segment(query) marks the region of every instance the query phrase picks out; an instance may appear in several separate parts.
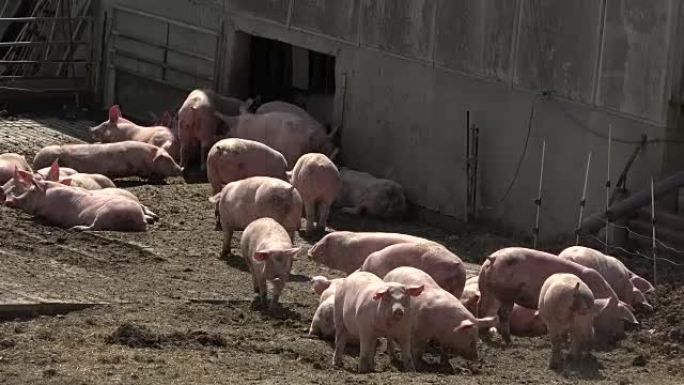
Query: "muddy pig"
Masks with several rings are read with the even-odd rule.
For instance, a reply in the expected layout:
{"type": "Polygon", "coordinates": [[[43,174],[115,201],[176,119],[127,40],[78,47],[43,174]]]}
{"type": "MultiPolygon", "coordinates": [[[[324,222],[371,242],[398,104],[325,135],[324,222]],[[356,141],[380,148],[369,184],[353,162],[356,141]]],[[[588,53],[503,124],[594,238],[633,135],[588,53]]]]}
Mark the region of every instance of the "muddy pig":
{"type": "Polygon", "coordinates": [[[251,272],[254,289],[263,305],[267,304],[267,280],[273,285],[272,298],[269,307],[274,311],[277,307],[279,298],[289,278],[293,260],[302,248],[293,247],[292,241],[286,230],[272,218],[259,218],[248,225],[243,232],[241,240],[241,249],[243,257],[251,272]]]}
{"type": "Polygon", "coordinates": [[[365,272],[356,272],[345,278],[335,292],[334,314],[336,331],[335,336],[335,348],[333,356],[333,365],[337,367],[342,366],[342,358],[347,343],[350,337],[358,338],[360,345],[360,349],[358,369],[358,373],[366,373],[374,370],[375,354],[378,338],[384,337],[398,342],[400,347],[404,370],[415,371],[411,348],[411,333],[412,327],[411,298],[419,296],[423,290],[423,285],[405,285],[394,282],[385,282],[374,274],[365,272]]]}
{"type": "MultiPolygon", "coordinates": [[[[458,298],[443,289],[425,272],[413,267],[403,266],[392,270],[382,279],[387,282],[395,282],[410,286],[424,286],[423,294],[411,300],[412,330],[411,342],[414,362],[421,360],[426,346],[429,341],[436,341],[442,349],[442,363],[447,363],[450,353],[459,355],[469,360],[478,360],[477,342],[479,338],[478,329],[494,326],[497,320],[493,317],[479,319],[466,309],[458,298]]],[[[391,354],[394,349],[390,349],[391,354]]]]}
{"type": "Polygon", "coordinates": [[[287,179],[286,173],[288,166],[284,157],[275,150],[262,143],[243,139],[232,138],[221,140],[214,144],[209,152],[207,160],[207,177],[212,189],[213,194],[219,193],[225,184],[238,180],[254,176],[268,176],[285,180],[287,179]]]}
{"type": "Polygon", "coordinates": [[[11,207],[20,209],[30,214],[36,215],[57,226],[78,231],[90,230],[101,231],[145,231],[147,225],[143,211],[139,204],[132,200],[110,195],[96,195],[87,190],[68,186],[69,181],[65,180],[60,183],[35,179],[33,174],[22,171],[17,171],[14,178],[22,187],[24,192],[20,195],[8,194],[6,198],[6,204],[11,207]]]}
{"type": "Polygon", "coordinates": [[[616,298],[595,300],[592,292],[584,282],[573,274],[559,273],[552,275],[545,280],[541,290],[538,305],[538,312],[539,316],[547,326],[550,335],[552,346],[552,351],[549,366],[553,369],[558,369],[562,362],[562,346],[565,335],[569,334],[571,345],[570,351],[575,358],[579,358],[583,352],[590,352],[593,341],[593,320],[595,315],[603,311],[607,306],[609,301],[616,301],[616,298]]]}
{"type": "Polygon", "coordinates": [[[557,273],[567,273],[576,275],[590,288],[596,298],[614,298],[610,306],[595,319],[596,332],[604,339],[612,340],[624,337],[624,322],[637,323],[629,305],[619,300],[615,292],[600,274],[595,270],[541,251],[519,247],[508,247],[492,253],[482,265],[479,276],[480,301],[478,307],[479,316],[491,307],[491,301],[495,299],[501,304],[498,311],[500,324],[499,330],[506,343],[510,343],[510,314],[515,303],[531,309],[537,309],[539,294],[544,281],[550,276],[557,273]]]}
{"type": "Polygon", "coordinates": [[[342,168],[340,172],[342,180],[342,190],[337,202],[342,207],[342,211],[350,214],[363,216],[366,215],[383,219],[400,219],[406,215],[407,208],[407,204],[403,189],[399,184],[393,181],[386,179],[377,178],[368,173],[342,168]]]}
{"type": "Polygon", "coordinates": [[[178,140],[170,128],[165,126],[154,126],[148,127],[138,125],[122,117],[121,111],[119,105],[113,105],[109,111],[109,119],[97,126],[90,128],[91,135],[94,140],[104,143],[110,143],[131,140],[151,144],[164,149],[177,161],[179,160],[179,145],[178,140]]]}
{"type": "Polygon", "coordinates": [[[32,172],[31,167],[23,156],[15,153],[4,153],[0,155],[0,186],[4,185],[7,182],[14,176],[15,169],[21,171],[32,172]]]}
{"type": "Polygon", "coordinates": [[[230,255],[231,251],[230,246],[232,235],[234,231],[243,229],[255,220],[264,217],[271,217],[284,227],[293,241],[295,232],[299,229],[303,206],[301,197],[295,188],[285,181],[270,177],[257,176],[229,183],[219,193],[210,198],[211,202],[217,204],[221,227],[224,233],[223,249],[221,253],[223,257],[230,255]]]}
{"type": "Polygon", "coordinates": [[[39,151],[34,158],[34,167],[39,169],[50,166],[56,159],[61,166],[72,168],[82,173],[102,174],[110,178],[117,178],[137,176],[154,180],[158,180],[172,176],[178,176],[182,174],[182,170],[169,154],[163,149],[150,144],[134,141],[126,141],[117,143],[97,144],[76,144],[57,146],[48,146],[39,151]]]}
{"type": "Polygon", "coordinates": [[[368,255],[391,245],[410,242],[415,243],[425,243],[430,241],[426,239],[409,235],[396,233],[365,232],[335,231],[325,236],[315,244],[308,252],[308,256],[314,261],[330,268],[342,271],[349,274],[360,268],[364,262],[368,255]]]}
{"type": "Polygon", "coordinates": [[[647,310],[654,310],[648,302],[641,291],[635,287],[631,279],[630,272],[621,261],[611,256],[606,255],[597,250],[581,246],[572,246],[563,250],[558,256],[571,261],[598,271],[611,286],[616,293],[619,299],[634,307],[640,307],[647,310]]]}
{"type": "Polygon", "coordinates": [[[466,269],[461,259],[444,247],[433,242],[428,243],[404,243],[390,246],[369,255],[359,270],[370,272],[382,277],[395,268],[402,266],[410,266],[422,270],[435,280],[439,286],[459,299],[464,289],[466,278],[466,269]]]}
{"type": "Polygon", "coordinates": [[[306,229],[309,232],[317,228],[321,230],[325,230],[330,209],[339,194],[341,190],[341,180],[339,172],[336,166],[328,157],[323,154],[317,153],[311,153],[301,156],[295,165],[292,173],[291,182],[297,189],[301,195],[303,200],[307,222],[306,229]]]}

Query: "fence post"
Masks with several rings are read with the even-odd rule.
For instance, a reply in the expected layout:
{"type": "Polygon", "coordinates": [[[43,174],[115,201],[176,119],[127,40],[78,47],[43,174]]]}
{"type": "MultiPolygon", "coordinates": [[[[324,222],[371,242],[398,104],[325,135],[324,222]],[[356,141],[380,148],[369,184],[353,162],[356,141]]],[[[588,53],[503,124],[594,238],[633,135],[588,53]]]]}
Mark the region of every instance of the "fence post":
{"type": "Polygon", "coordinates": [[[542,199],[543,175],[544,169],[545,155],[546,141],[544,140],[542,144],[542,151],[540,173],[538,195],[535,201],[536,209],[536,213],[535,226],[533,230],[534,243],[534,247],[536,250],[540,230],[539,225],[541,207],[542,199]]]}
{"type": "Polygon", "coordinates": [[[587,160],[583,187],[582,196],[579,204],[580,208],[577,228],[576,229],[576,244],[574,245],[579,245],[580,234],[584,211],[586,203],[586,194],[588,179],[592,155],[591,150],[588,155],[587,160]]]}

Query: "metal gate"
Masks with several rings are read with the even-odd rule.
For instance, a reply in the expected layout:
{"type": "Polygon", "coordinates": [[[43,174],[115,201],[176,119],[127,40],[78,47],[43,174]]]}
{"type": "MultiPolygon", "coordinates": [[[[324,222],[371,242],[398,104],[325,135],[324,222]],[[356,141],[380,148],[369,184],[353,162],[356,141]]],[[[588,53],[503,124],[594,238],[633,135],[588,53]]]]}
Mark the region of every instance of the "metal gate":
{"type": "Polygon", "coordinates": [[[93,47],[94,25],[91,0],[4,0],[0,14],[0,90],[31,92],[41,92],[76,93],[90,91],[93,87],[93,47]]]}

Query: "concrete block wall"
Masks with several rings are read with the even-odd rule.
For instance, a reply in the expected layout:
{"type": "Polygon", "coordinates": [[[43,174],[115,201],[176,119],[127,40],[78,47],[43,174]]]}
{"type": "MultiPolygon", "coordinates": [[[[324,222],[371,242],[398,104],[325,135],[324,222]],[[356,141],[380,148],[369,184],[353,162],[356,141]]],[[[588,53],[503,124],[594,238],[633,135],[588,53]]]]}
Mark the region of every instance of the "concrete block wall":
{"type": "Polygon", "coordinates": [[[214,0],[209,8],[190,0],[172,0],[162,8],[149,1],[120,0],[124,3],[191,23],[218,28],[217,17],[225,22],[225,59],[217,74],[222,92],[237,92],[243,87],[234,56],[244,55],[244,46],[237,37],[241,32],[281,41],[336,56],[337,94],[335,100],[336,121],[345,123],[342,131],[343,159],[348,165],[399,181],[404,185],[411,201],[424,208],[457,218],[463,217],[465,194],[464,140],[466,111],[471,111],[471,121],[480,127],[480,215],[527,234],[533,225],[541,142],[547,141],[542,217],[542,236],[547,239],[574,232],[587,152],[594,152],[588,192],[588,212],[604,209],[608,124],[613,126],[611,178],[614,182],[643,132],[656,141],[649,144],[630,173],[629,188],[640,189],[681,159],[681,145],[665,141],[677,133],[678,117],[669,104],[672,93],[681,90],[680,42],[674,38],[681,27],[681,4],[674,0],[576,0],[296,0],[214,0]],[[515,184],[506,198],[502,200],[520,161],[534,105],[530,137],[515,184]],[[539,97],[540,91],[552,91],[552,97],[539,97]]]}

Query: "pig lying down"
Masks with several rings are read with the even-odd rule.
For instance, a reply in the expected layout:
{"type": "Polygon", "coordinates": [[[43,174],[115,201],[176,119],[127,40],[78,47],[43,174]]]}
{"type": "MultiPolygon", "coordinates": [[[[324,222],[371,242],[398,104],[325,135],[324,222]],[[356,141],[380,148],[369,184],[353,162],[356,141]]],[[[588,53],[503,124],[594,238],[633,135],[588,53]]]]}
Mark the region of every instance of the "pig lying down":
{"type": "Polygon", "coordinates": [[[403,189],[398,183],[390,180],[377,178],[368,173],[342,168],[340,172],[342,180],[342,190],[337,203],[343,207],[342,211],[350,214],[364,216],[366,215],[383,219],[399,219],[405,216],[407,209],[407,204],[403,189]]]}
{"type": "Polygon", "coordinates": [[[494,326],[496,319],[492,317],[478,319],[464,307],[458,298],[443,289],[424,271],[411,267],[403,266],[392,270],[382,279],[386,282],[395,282],[408,286],[423,286],[424,290],[420,295],[410,300],[410,313],[412,318],[411,341],[413,358],[414,362],[421,361],[426,346],[429,341],[437,342],[442,350],[442,363],[447,364],[450,354],[459,355],[469,360],[478,360],[477,344],[479,339],[478,329],[494,326]]]}
{"type": "Polygon", "coordinates": [[[147,143],[162,148],[168,152],[175,160],[179,160],[179,145],[176,137],[169,127],[163,126],[152,126],[150,127],[140,126],[122,117],[121,111],[118,105],[113,105],[109,111],[109,119],[97,126],[90,128],[91,135],[94,140],[99,142],[106,143],[120,142],[129,140],[147,143]]]}
{"type": "Polygon", "coordinates": [[[241,243],[242,254],[251,273],[255,292],[258,293],[262,305],[267,303],[267,280],[273,285],[272,300],[269,306],[271,310],[276,310],[279,298],[288,280],[292,265],[292,262],[296,255],[300,253],[301,249],[293,246],[292,241],[286,230],[272,218],[261,218],[254,221],[247,226],[242,234],[241,243]]]}
{"type": "Polygon", "coordinates": [[[63,166],[74,169],[82,173],[102,174],[110,178],[132,177],[136,176],[156,180],[172,176],[178,176],[182,175],[182,170],[165,150],[150,144],[133,141],[126,141],[117,143],[97,144],[76,144],[57,146],[48,146],[39,151],[34,158],[34,167],[38,169],[48,167],[56,160],[63,166]]]}
{"type": "Polygon", "coordinates": [[[308,256],[314,261],[333,269],[342,271],[349,274],[360,268],[369,255],[388,246],[401,243],[423,243],[432,242],[427,239],[409,235],[396,233],[365,232],[335,231],[325,236],[308,250],[308,256]]]}
{"type": "Polygon", "coordinates": [[[374,370],[375,362],[375,352],[378,338],[384,337],[396,341],[400,347],[404,370],[415,371],[411,349],[411,336],[412,326],[411,302],[412,298],[421,295],[424,287],[420,285],[406,285],[394,282],[386,282],[371,273],[363,272],[357,272],[351,274],[342,281],[335,293],[334,307],[335,329],[335,348],[333,356],[333,365],[338,367],[342,366],[342,358],[346,345],[350,338],[358,339],[360,346],[358,373],[366,373],[374,370]]]}
{"type": "Polygon", "coordinates": [[[231,254],[230,246],[233,232],[237,230],[242,230],[255,220],[264,217],[272,218],[282,225],[293,240],[295,231],[299,229],[302,212],[302,200],[296,189],[288,183],[279,179],[268,177],[257,176],[229,183],[222,189],[220,193],[210,198],[211,202],[217,204],[217,210],[220,220],[220,225],[224,233],[224,238],[221,256],[225,257],[231,254]]]}
{"type": "Polygon", "coordinates": [[[500,305],[498,312],[500,321],[499,330],[505,342],[510,343],[510,316],[514,303],[532,309],[537,309],[539,294],[544,283],[549,276],[558,273],[573,274],[578,277],[589,287],[596,298],[611,298],[610,305],[594,319],[597,334],[603,339],[612,340],[624,338],[624,322],[637,323],[629,305],[619,300],[613,289],[597,271],[541,251],[518,247],[510,247],[499,250],[488,256],[481,268],[479,278],[479,287],[481,296],[478,306],[478,312],[480,316],[492,307],[492,301],[497,300],[500,305]]]}
{"type": "Polygon", "coordinates": [[[310,153],[301,156],[295,165],[292,172],[291,182],[301,194],[303,200],[307,222],[306,227],[307,232],[313,231],[314,229],[325,230],[330,209],[332,205],[338,196],[341,190],[341,178],[336,166],[328,157],[323,154],[317,153],[310,153]]]}
{"type": "Polygon", "coordinates": [[[207,178],[212,188],[212,193],[217,194],[228,183],[254,176],[266,176],[286,180],[288,167],[286,160],[280,153],[262,143],[254,141],[234,138],[220,140],[214,144],[209,152],[207,160],[207,178]]]}
{"type": "Polygon", "coordinates": [[[0,186],[5,184],[8,181],[13,178],[15,170],[25,171],[28,172],[32,172],[31,167],[23,156],[15,153],[4,153],[0,155],[0,186]]]}
{"type": "Polygon", "coordinates": [[[13,192],[6,194],[5,204],[10,207],[18,208],[30,214],[38,216],[59,227],[80,231],[88,230],[103,231],[145,231],[147,223],[141,205],[131,200],[114,195],[97,195],[86,190],[67,186],[61,183],[52,182],[34,179],[33,174],[18,170],[14,178],[16,185],[13,192]]]}

